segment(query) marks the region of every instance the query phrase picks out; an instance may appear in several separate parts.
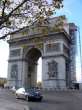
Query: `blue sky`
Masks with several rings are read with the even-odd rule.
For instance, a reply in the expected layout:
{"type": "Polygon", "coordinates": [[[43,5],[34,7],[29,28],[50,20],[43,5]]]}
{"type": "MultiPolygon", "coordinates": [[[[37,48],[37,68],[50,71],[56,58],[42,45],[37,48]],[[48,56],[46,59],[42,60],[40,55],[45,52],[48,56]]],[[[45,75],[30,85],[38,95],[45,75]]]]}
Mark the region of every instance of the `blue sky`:
{"type": "MultiPolygon", "coordinates": [[[[64,0],[64,8],[58,11],[57,10],[57,15],[66,15],[66,17],[67,17],[69,22],[74,22],[78,27],[79,25],[80,30],[80,34],[82,39],[82,11],[81,13],[82,9],[82,0],[64,0]]],[[[0,77],[7,77],[7,68],[8,54],[9,51],[8,48],[9,50],[8,45],[6,42],[2,41],[0,41],[0,77]]],[[[77,59],[77,70],[78,76],[77,74],[77,79],[80,80],[80,66],[79,57],[77,57],[78,61],[77,59]]]]}
{"type": "Polygon", "coordinates": [[[81,30],[80,29],[82,35],[82,12],[81,14],[82,6],[82,0],[64,0],[64,8],[61,9],[57,11],[57,15],[64,15],[65,14],[68,19],[69,22],[73,22],[78,26],[79,26],[81,30]]]}

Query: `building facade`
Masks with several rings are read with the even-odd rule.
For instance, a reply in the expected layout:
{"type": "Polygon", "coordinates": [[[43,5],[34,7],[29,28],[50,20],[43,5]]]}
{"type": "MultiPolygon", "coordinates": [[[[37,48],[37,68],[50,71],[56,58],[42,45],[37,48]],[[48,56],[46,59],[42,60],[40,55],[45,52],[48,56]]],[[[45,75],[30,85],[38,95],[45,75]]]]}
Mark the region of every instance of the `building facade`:
{"type": "Polygon", "coordinates": [[[37,62],[40,57],[42,58],[42,88],[47,89],[56,89],[62,88],[62,89],[70,87],[72,82],[76,80],[75,65],[75,56],[76,52],[75,48],[76,44],[76,41],[74,41],[76,38],[75,34],[75,30],[72,30],[76,28],[76,26],[72,23],[67,23],[67,20],[65,19],[63,20],[64,22],[62,29],[61,26],[57,29],[55,24],[58,19],[59,18],[53,18],[48,22],[50,22],[48,25],[44,26],[37,27],[36,25],[30,27],[19,32],[14,33],[16,34],[11,35],[10,39],[8,40],[10,52],[9,54],[8,67],[8,82],[9,86],[24,87],[26,88],[31,87],[35,87],[37,84],[37,62]],[[72,41],[73,39],[74,43],[72,41]]]}

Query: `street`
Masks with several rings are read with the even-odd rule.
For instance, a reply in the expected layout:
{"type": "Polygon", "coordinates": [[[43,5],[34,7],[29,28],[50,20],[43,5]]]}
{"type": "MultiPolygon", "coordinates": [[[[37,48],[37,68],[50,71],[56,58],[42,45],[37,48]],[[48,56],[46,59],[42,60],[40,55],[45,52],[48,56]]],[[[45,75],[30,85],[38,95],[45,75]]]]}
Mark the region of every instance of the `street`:
{"type": "Polygon", "coordinates": [[[30,107],[34,109],[32,110],[82,110],[82,93],[77,91],[72,92],[74,91],[66,91],[68,92],[63,91],[65,92],[61,91],[59,92],[53,92],[49,93],[51,92],[45,93],[44,98],[44,99],[41,103],[31,102],[29,104],[30,107]]]}
{"type": "Polygon", "coordinates": [[[9,91],[10,90],[2,89],[0,87],[0,110],[29,110],[29,109],[27,105],[27,101],[26,103],[24,100],[18,100],[16,99],[14,94],[9,91]]]}
{"type": "Polygon", "coordinates": [[[82,110],[82,92],[80,91],[62,91],[48,92],[44,92],[43,94],[44,98],[43,98],[42,102],[29,102],[24,100],[18,99],[16,99],[14,94],[8,90],[4,89],[1,89],[0,87],[0,110],[29,110],[29,107],[32,110],[82,110]]]}

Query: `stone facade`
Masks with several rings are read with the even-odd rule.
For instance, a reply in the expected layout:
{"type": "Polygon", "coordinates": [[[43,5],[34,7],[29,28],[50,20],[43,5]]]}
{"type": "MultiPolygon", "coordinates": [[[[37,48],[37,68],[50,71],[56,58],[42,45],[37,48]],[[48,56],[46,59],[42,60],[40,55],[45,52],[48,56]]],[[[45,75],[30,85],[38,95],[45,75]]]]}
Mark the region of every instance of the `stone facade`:
{"type": "MultiPolygon", "coordinates": [[[[50,32],[47,34],[43,34],[39,33],[36,31],[37,33],[30,29],[32,31],[29,33],[31,34],[27,33],[27,29],[12,35],[8,41],[10,48],[9,60],[8,67],[8,82],[9,86],[26,87],[31,87],[36,86],[37,70],[37,62],[40,56],[42,59],[42,87],[45,89],[52,88],[57,89],[55,88],[66,89],[64,88],[70,87],[70,82],[72,82],[72,80],[77,80],[72,78],[71,77],[71,73],[69,69],[70,63],[68,63],[68,68],[66,65],[68,60],[69,62],[70,58],[70,54],[69,56],[71,38],[68,32],[69,32],[70,27],[68,25],[70,24],[68,24],[65,31],[65,28],[59,32],[50,32]]],[[[72,74],[75,75],[75,73],[72,74]]]]}

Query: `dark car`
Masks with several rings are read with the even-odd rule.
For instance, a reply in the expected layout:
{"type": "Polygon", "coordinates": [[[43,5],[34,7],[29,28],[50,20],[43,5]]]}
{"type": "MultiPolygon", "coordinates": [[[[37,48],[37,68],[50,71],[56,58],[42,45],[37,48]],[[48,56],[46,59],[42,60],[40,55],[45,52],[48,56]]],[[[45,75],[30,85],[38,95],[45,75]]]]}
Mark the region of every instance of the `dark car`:
{"type": "Polygon", "coordinates": [[[34,89],[30,89],[28,93],[28,101],[42,101],[43,96],[42,95],[40,90],[34,89]]]}

